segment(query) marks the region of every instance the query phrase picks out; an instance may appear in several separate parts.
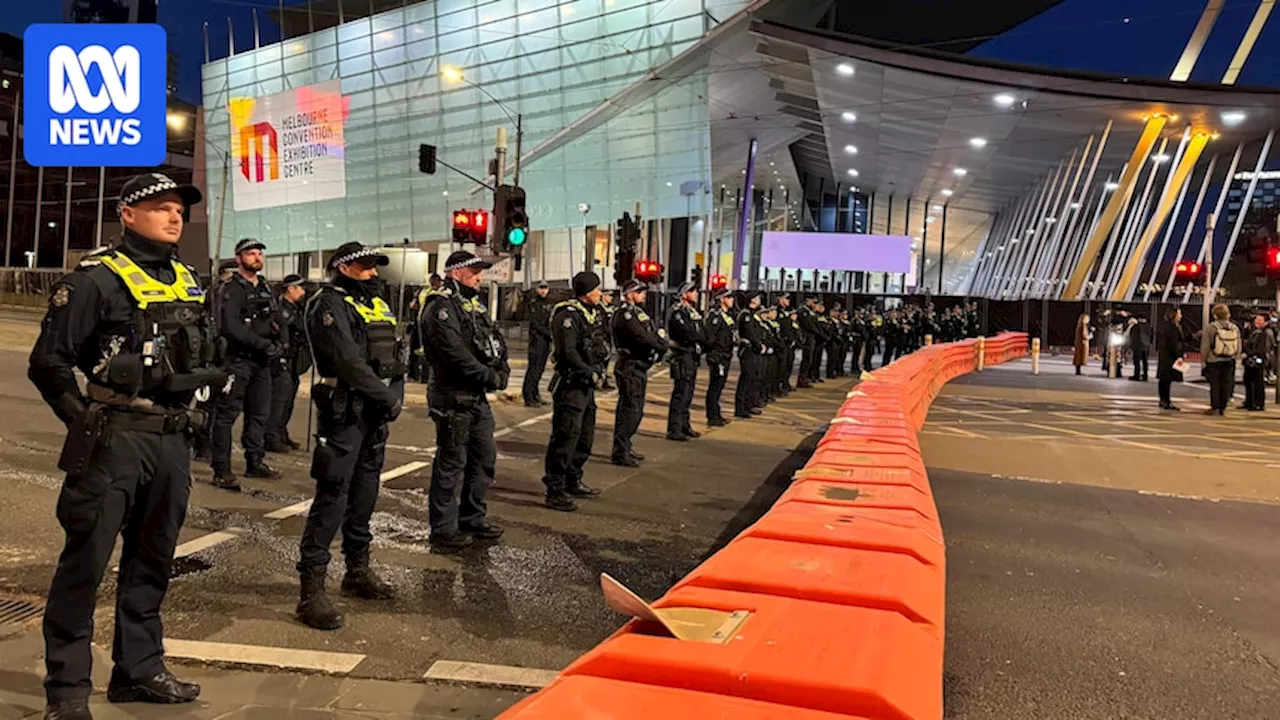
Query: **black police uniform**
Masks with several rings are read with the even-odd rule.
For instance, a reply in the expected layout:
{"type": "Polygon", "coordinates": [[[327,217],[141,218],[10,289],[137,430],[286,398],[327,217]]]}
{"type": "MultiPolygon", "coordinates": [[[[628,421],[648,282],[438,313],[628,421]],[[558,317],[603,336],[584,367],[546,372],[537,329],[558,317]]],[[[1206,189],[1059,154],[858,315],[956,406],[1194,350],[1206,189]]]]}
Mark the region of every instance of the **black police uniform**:
{"type": "Polygon", "coordinates": [[[611,459],[616,464],[633,466],[637,464],[632,441],[642,422],[646,396],[648,371],[654,362],[660,358],[667,348],[667,343],[644,308],[631,303],[625,303],[613,316],[613,330],[618,356],[614,371],[618,389],[618,401],[615,416],[611,459]]]}
{"type": "Polygon", "coordinates": [[[789,307],[785,308],[779,307],[779,315],[777,319],[782,340],[780,379],[779,392],[784,395],[789,393],[793,388],[790,381],[790,377],[794,370],[795,358],[795,350],[799,340],[800,332],[793,310],[789,307]]]}
{"type": "MultiPolygon", "coordinates": [[[[95,597],[119,534],[124,538],[119,565],[110,700],[184,702],[196,698],[199,687],[176,681],[164,667],[160,608],[168,587],[171,563],[190,494],[190,433],[202,426],[204,413],[190,409],[195,397],[226,381],[226,374],[212,368],[213,344],[195,271],[175,260],[176,245],[151,242],[126,229],[116,249],[90,256],[54,287],[46,317],[30,357],[29,377],[70,432],[58,466],[67,473],[57,504],[57,517],[67,536],[50,589],[44,618],[47,676],[45,683],[51,716],[88,717],[88,711],[55,713],[55,705],[81,703],[92,693],[90,675],[95,597]],[[87,377],[87,399],[77,386],[76,368],[87,377]]],[[[161,175],[146,175],[127,184],[121,198],[126,203],[182,187],[161,175]]],[[[183,197],[199,199],[193,189],[183,197]]]]}
{"type": "Polygon", "coordinates": [[[433,464],[429,494],[429,517],[432,543],[445,547],[469,545],[472,536],[495,540],[502,532],[486,522],[486,495],[495,475],[497,452],[494,436],[495,421],[485,393],[506,389],[510,374],[506,345],[499,333],[490,324],[487,311],[474,290],[450,278],[439,290],[428,294],[418,319],[434,381],[428,389],[429,411],[436,426],[437,449],[433,464]]]}
{"type": "Polygon", "coordinates": [[[812,382],[814,366],[816,362],[815,354],[821,355],[817,349],[817,341],[820,333],[817,323],[817,314],[812,307],[806,305],[798,309],[797,315],[800,329],[801,360],[797,380],[797,388],[810,387],[812,382]]]}
{"type": "Polygon", "coordinates": [[[525,403],[531,405],[543,404],[540,392],[540,384],[551,350],[551,337],[550,322],[551,302],[546,298],[539,297],[536,293],[530,296],[526,311],[528,322],[529,345],[528,350],[528,364],[522,388],[522,396],[525,403]]]}
{"type": "Polygon", "coordinates": [[[722,425],[727,423],[721,410],[720,399],[727,381],[727,377],[734,350],[738,343],[736,324],[731,315],[719,307],[719,300],[713,300],[716,306],[707,313],[705,321],[705,347],[706,361],[710,374],[705,400],[707,421],[709,425],[722,425]]]}
{"type": "Polygon", "coordinates": [[[691,426],[690,417],[698,367],[705,338],[701,312],[692,305],[681,302],[669,310],[666,324],[671,347],[670,373],[673,381],[673,390],[669,406],[667,428],[667,439],[681,440],[700,435],[691,426]]]}
{"type": "MultiPolygon", "coordinates": [[[[377,295],[376,283],[364,283],[338,274],[307,302],[305,324],[316,369],[322,379],[311,389],[316,408],[316,443],[310,471],[317,486],[300,544],[301,595],[297,614],[305,624],[329,630],[342,624],[325,595],[324,586],[332,541],[341,527],[346,570],[342,585],[343,592],[373,599],[389,597],[391,592],[369,570],[369,551],[372,535],[369,523],[379,492],[379,477],[384,464],[388,425],[401,412],[408,351],[389,305],[377,295]]],[[[386,258],[348,243],[335,252],[334,266],[350,256],[386,258]]]]}
{"type": "Polygon", "coordinates": [[[768,352],[764,344],[764,334],[761,320],[753,310],[747,309],[742,311],[738,319],[740,375],[735,392],[735,416],[741,418],[753,417],[760,402],[759,394],[764,357],[768,352]]]}
{"type": "Polygon", "coordinates": [[[576,509],[569,497],[593,497],[600,493],[581,484],[584,468],[592,449],[596,419],[595,388],[600,383],[608,353],[603,311],[575,299],[560,303],[553,309],[550,325],[553,338],[555,369],[551,388],[554,408],[551,435],[546,454],[543,481],[547,489],[547,505],[553,509],[568,511],[576,509]]]}
{"type": "Polygon", "coordinates": [[[247,465],[246,474],[270,477],[277,475],[264,465],[265,434],[271,410],[272,379],[271,364],[280,354],[279,331],[276,321],[276,302],[266,281],[259,276],[251,283],[238,273],[221,290],[221,332],[226,344],[225,365],[235,378],[229,389],[220,399],[215,413],[212,438],[212,467],[219,478],[231,478],[231,450],[233,425],[243,409],[244,414],[241,441],[247,465]]]}
{"type": "Polygon", "coordinates": [[[307,345],[302,315],[303,307],[295,304],[281,296],[278,300],[276,322],[279,329],[280,355],[270,366],[272,382],[271,401],[271,411],[264,437],[265,449],[272,452],[284,452],[298,448],[299,444],[290,438],[288,427],[293,412],[301,375],[309,370],[311,362],[309,349],[307,345]]]}

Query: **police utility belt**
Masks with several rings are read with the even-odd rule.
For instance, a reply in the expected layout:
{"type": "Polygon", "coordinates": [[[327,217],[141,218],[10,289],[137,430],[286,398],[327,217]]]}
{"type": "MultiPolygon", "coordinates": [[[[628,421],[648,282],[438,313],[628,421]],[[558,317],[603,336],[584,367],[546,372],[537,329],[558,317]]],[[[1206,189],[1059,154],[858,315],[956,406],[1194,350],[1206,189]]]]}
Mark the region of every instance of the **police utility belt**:
{"type": "Polygon", "coordinates": [[[185,432],[188,428],[195,429],[202,427],[207,416],[205,412],[193,409],[172,409],[161,406],[148,399],[125,396],[98,385],[88,384],[87,395],[94,404],[88,409],[93,413],[96,404],[106,411],[106,425],[108,429],[130,430],[163,434],[173,434],[185,432]]]}

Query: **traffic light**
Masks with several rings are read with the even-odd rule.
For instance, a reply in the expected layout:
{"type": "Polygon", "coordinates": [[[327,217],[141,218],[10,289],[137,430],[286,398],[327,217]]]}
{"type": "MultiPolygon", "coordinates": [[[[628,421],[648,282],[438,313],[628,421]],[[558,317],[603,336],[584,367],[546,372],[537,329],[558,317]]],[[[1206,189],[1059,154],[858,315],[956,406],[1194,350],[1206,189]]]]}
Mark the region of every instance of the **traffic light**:
{"type": "Polygon", "coordinates": [[[1266,277],[1273,279],[1280,279],[1280,247],[1271,246],[1267,249],[1266,256],[1266,277]]]}
{"type": "Polygon", "coordinates": [[[647,260],[640,260],[635,265],[635,277],[640,280],[647,283],[655,283],[660,282],[664,268],[663,264],[647,260]]]}
{"type": "Polygon", "coordinates": [[[616,223],[616,237],[615,241],[618,248],[616,255],[614,277],[616,282],[621,286],[632,279],[635,265],[636,246],[639,236],[638,224],[625,211],[616,223]]]}
{"type": "Polygon", "coordinates": [[[1193,261],[1188,261],[1184,260],[1178,262],[1175,266],[1175,283],[1180,285],[1183,284],[1199,284],[1203,278],[1203,268],[1200,263],[1193,261]]]}
{"type": "Polygon", "coordinates": [[[703,273],[703,269],[701,265],[695,265],[691,272],[691,281],[696,288],[701,289],[702,287],[703,273]]]}
{"type": "Polygon", "coordinates": [[[420,173],[429,174],[434,174],[437,168],[436,163],[436,146],[425,144],[420,144],[419,149],[419,161],[418,165],[420,173]]]}
{"type": "Polygon", "coordinates": [[[710,276],[710,288],[714,291],[722,290],[727,287],[728,281],[727,277],[722,274],[714,274],[710,276]]]}
{"type": "Polygon", "coordinates": [[[501,185],[496,188],[494,209],[495,237],[500,245],[501,251],[518,255],[528,239],[528,218],[525,189],[508,185],[501,185]]]}
{"type": "Polygon", "coordinates": [[[463,243],[472,243],[483,246],[486,242],[489,223],[488,213],[483,210],[458,210],[453,212],[452,219],[452,238],[454,242],[463,243]]]}

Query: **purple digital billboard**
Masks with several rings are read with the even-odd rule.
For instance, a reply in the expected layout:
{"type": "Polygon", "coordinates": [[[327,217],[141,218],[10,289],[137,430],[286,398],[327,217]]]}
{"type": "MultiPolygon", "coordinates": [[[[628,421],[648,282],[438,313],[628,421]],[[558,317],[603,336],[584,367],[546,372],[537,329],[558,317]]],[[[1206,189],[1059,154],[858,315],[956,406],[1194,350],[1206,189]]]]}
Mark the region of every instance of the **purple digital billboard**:
{"type": "Polygon", "coordinates": [[[763,235],[761,262],[762,267],[771,267],[899,273],[908,273],[912,266],[912,238],[908,236],[874,235],[868,234],[766,231],[763,235]]]}

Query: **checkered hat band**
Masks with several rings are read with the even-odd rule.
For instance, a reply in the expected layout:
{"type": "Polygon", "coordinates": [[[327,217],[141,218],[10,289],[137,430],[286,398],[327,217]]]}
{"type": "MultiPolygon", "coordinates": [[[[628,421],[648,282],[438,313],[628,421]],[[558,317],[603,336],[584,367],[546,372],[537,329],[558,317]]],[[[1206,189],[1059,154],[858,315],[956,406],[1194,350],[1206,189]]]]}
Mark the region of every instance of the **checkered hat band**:
{"type": "Polygon", "coordinates": [[[179,187],[177,183],[171,180],[163,180],[139,189],[121,199],[125,205],[130,205],[142,199],[158,194],[176,189],[179,187]]]}
{"type": "Polygon", "coordinates": [[[448,272],[473,265],[480,264],[484,262],[480,257],[473,257],[466,260],[445,266],[444,270],[448,272]]]}
{"type": "Polygon", "coordinates": [[[333,259],[333,265],[347,264],[364,257],[378,256],[382,254],[373,248],[365,248],[333,259]]]}

